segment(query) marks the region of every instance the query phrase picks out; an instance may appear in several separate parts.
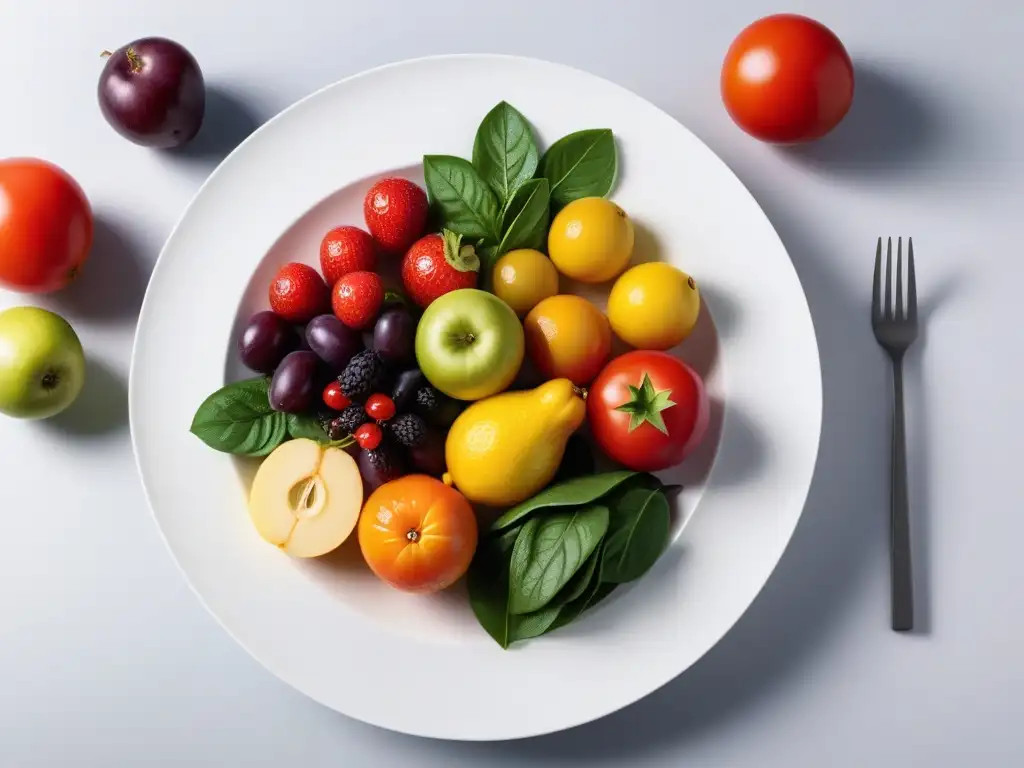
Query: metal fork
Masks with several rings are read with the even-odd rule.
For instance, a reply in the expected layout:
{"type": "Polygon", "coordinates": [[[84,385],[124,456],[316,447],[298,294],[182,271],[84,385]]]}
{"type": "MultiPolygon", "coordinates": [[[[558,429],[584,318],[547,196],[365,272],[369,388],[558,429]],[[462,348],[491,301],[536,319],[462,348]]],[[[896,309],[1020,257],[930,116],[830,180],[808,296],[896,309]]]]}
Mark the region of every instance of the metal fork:
{"type": "Polygon", "coordinates": [[[897,249],[895,293],[896,299],[894,313],[892,301],[892,241],[890,236],[886,250],[884,287],[882,281],[882,238],[878,239],[874,272],[871,318],[874,334],[878,343],[888,354],[892,362],[894,391],[891,469],[891,559],[892,627],[896,632],[913,630],[914,618],[906,454],[905,441],[903,383],[903,356],[917,336],[918,319],[914,257],[912,238],[908,239],[907,293],[904,312],[902,238],[898,238],[897,249]],[[884,288],[884,308],[882,294],[884,288]]]}

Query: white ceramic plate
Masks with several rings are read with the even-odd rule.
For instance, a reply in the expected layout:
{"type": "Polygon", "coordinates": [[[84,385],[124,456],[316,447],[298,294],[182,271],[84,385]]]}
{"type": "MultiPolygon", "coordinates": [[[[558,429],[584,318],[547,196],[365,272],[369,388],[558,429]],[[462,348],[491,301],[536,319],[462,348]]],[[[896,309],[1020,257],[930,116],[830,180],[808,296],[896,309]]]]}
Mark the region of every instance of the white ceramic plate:
{"type": "Polygon", "coordinates": [[[563,66],[521,58],[473,55],[422,59],[384,67],[344,80],[297,103],[254,133],[210,176],[169,238],[153,274],[139,321],[130,380],[131,428],[137,462],[153,513],[171,551],[199,597],[230,634],[271,672],[314,699],[346,715],[396,731],[441,738],[480,740],[525,737],[567,728],[606,715],[648,694],[691,666],[725,634],[756,597],[784,551],[803,508],[817,455],[821,408],[820,368],[812,323],[797,276],[769,220],[730,170],[688,130],[638,96],[601,79],[563,66]],[[395,172],[418,178],[423,153],[470,154],[476,125],[491,107],[504,98],[531,119],[543,146],[573,130],[609,126],[618,137],[621,162],[614,198],[637,222],[636,257],[666,259],[694,275],[702,287],[707,311],[678,353],[702,371],[714,400],[714,428],[701,453],[663,479],[688,483],[678,503],[675,541],[653,570],[572,626],[504,652],[478,627],[459,588],[435,597],[409,596],[374,580],[351,545],[319,561],[294,561],[259,539],[246,514],[247,477],[252,468],[208,448],[188,432],[193,413],[205,397],[230,379],[246,375],[235,363],[236,325],[266,304],[266,287],[277,266],[292,259],[317,264],[318,242],[327,229],[341,223],[362,224],[361,200],[372,179],[395,172]]]}

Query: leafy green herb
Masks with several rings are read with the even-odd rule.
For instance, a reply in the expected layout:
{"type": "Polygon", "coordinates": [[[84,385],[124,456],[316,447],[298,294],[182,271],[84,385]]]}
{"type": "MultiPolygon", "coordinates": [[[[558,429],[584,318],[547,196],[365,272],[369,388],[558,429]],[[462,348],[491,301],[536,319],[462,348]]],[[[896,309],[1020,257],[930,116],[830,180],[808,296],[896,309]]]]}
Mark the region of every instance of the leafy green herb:
{"type": "Polygon", "coordinates": [[[602,580],[611,583],[622,583],[632,581],[639,578],[650,569],[661,555],[668,543],[671,523],[669,505],[662,490],[638,487],[628,490],[618,502],[614,510],[604,550],[602,580]]]}
{"type": "Polygon", "coordinates": [[[585,197],[597,196],[602,197],[609,193],[614,183],[617,171],[617,153],[613,133],[608,129],[590,129],[576,132],[559,139],[545,152],[540,164],[540,174],[549,180],[551,201],[557,206],[563,206],[571,201],[585,197]]]}
{"type": "Polygon", "coordinates": [[[508,610],[510,561],[515,538],[519,533],[519,529],[511,531],[515,536],[482,539],[467,574],[467,584],[471,608],[481,626],[502,648],[507,648],[512,641],[513,628],[508,610]]]}
{"type": "Polygon", "coordinates": [[[594,601],[602,586],[602,571],[604,563],[604,542],[595,551],[595,566],[589,581],[583,590],[573,599],[565,604],[560,611],[558,617],[552,625],[551,630],[561,628],[575,621],[594,601]]]}
{"type": "Polygon", "coordinates": [[[485,116],[478,129],[474,143],[472,161],[485,181],[494,189],[503,205],[508,202],[522,184],[534,177],[539,161],[539,152],[530,125],[524,116],[508,103],[502,101],[485,116]]]}
{"type": "Polygon", "coordinates": [[[423,169],[430,204],[440,216],[444,227],[471,239],[478,238],[494,242],[499,242],[499,205],[494,193],[470,162],[462,158],[445,155],[426,155],[423,159],[423,169]]]}
{"type": "Polygon", "coordinates": [[[550,214],[549,197],[549,184],[547,179],[541,178],[527,181],[517,189],[504,212],[502,220],[503,235],[498,251],[499,255],[518,248],[541,248],[546,239],[550,214]]]}
{"type": "Polygon", "coordinates": [[[189,430],[210,447],[221,452],[250,456],[266,456],[288,437],[288,426],[285,414],[271,409],[268,396],[269,380],[261,376],[226,385],[206,398],[196,411],[189,430]]]}
{"type": "Polygon", "coordinates": [[[306,438],[311,439],[323,445],[342,448],[352,445],[355,441],[351,435],[339,440],[331,440],[318,419],[314,416],[303,414],[288,414],[286,419],[288,435],[292,438],[306,438]]]}
{"type": "Polygon", "coordinates": [[[514,545],[511,565],[509,603],[509,612],[518,615],[534,612],[546,606],[571,579],[590,556],[608,529],[609,513],[607,507],[593,506],[529,520],[524,526],[514,545]]]}
{"type": "Polygon", "coordinates": [[[630,478],[636,477],[638,473],[626,470],[622,470],[576,478],[551,486],[528,500],[508,510],[492,524],[491,531],[498,532],[511,527],[542,509],[557,507],[575,507],[590,504],[600,499],[630,478]]]}
{"type": "Polygon", "coordinates": [[[671,389],[656,390],[648,374],[645,373],[639,388],[628,384],[630,399],[624,404],[617,406],[615,410],[631,414],[628,432],[632,432],[643,424],[648,423],[667,436],[668,431],[664,422],[661,412],[676,405],[671,399],[671,389]]]}

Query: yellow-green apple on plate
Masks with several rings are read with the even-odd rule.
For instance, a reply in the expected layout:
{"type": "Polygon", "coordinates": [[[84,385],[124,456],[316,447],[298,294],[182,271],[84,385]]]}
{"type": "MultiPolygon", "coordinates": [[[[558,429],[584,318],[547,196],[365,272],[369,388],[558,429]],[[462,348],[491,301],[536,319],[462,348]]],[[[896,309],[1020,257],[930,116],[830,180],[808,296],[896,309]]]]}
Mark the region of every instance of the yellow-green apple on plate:
{"type": "Polygon", "coordinates": [[[469,401],[481,399],[503,391],[513,382],[523,361],[524,351],[524,333],[521,324],[513,309],[494,295],[478,289],[466,288],[452,291],[437,298],[427,307],[417,327],[415,350],[420,369],[431,384],[445,394],[456,399],[469,401]]]}
{"type": "Polygon", "coordinates": [[[72,326],[60,315],[38,307],[22,306],[0,311],[0,413],[16,418],[31,419],[49,418],[66,409],[79,395],[85,380],[85,361],[82,345],[72,326]]]}

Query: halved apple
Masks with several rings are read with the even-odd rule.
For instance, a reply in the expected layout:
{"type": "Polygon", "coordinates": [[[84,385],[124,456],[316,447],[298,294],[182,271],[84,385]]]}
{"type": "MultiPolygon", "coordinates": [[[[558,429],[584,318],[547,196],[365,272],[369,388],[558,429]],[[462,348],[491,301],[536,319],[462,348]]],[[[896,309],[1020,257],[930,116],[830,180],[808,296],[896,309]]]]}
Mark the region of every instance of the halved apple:
{"type": "Polygon", "coordinates": [[[304,558],[320,556],[334,550],[344,542],[356,527],[363,501],[363,486],[356,462],[348,453],[336,448],[324,447],[311,439],[292,439],[278,446],[261,464],[252,483],[249,502],[250,517],[261,537],[290,555],[304,558]]]}

